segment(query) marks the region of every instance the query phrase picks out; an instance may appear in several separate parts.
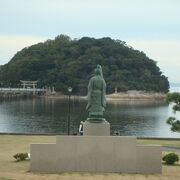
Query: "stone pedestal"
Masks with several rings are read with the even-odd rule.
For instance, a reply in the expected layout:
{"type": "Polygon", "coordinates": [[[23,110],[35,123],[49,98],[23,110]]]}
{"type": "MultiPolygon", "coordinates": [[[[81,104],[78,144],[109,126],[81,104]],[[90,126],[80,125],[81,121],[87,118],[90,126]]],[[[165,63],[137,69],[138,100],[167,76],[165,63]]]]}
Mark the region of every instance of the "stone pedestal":
{"type": "Polygon", "coordinates": [[[101,123],[96,123],[85,121],[83,124],[83,136],[110,136],[110,123],[106,121],[100,122],[101,123]]]}
{"type": "Polygon", "coordinates": [[[136,137],[120,136],[57,136],[55,144],[31,144],[30,150],[31,158],[30,171],[47,172],[58,172],[56,173],[65,172],[107,172],[130,173],[161,173],[162,164],[161,163],[162,151],[161,146],[153,145],[136,145],[136,137]]]}

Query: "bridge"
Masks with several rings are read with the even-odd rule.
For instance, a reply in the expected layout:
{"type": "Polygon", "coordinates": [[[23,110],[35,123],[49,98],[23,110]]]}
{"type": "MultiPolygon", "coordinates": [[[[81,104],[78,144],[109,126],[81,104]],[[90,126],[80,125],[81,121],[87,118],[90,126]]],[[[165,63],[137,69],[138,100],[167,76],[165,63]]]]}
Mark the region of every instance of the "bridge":
{"type": "Polygon", "coordinates": [[[0,88],[0,96],[12,96],[27,95],[40,95],[45,94],[47,90],[46,89],[42,89],[34,88],[36,89],[30,88],[0,88]]]}

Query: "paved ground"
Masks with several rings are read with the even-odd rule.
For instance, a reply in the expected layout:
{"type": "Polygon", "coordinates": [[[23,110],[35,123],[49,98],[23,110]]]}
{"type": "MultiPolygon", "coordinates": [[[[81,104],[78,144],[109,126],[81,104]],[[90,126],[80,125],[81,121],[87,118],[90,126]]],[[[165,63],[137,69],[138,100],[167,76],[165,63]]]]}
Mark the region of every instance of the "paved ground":
{"type": "Polygon", "coordinates": [[[179,167],[175,166],[163,166],[162,174],[133,174],[113,173],[74,173],[76,172],[68,173],[53,174],[37,173],[33,173],[25,171],[13,172],[4,172],[0,173],[0,180],[180,180],[180,165],[179,167]]]}
{"type": "Polygon", "coordinates": [[[176,147],[168,146],[163,146],[162,149],[163,151],[167,151],[180,152],[180,147],[176,147]]]}

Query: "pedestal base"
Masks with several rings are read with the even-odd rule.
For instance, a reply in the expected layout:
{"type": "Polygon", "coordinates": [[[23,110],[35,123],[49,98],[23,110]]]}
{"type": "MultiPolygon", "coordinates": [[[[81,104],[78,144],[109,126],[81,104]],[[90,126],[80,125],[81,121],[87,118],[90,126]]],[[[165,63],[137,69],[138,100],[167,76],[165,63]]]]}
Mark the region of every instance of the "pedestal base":
{"type": "Polygon", "coordinates": [[[162,156],[162,151],[161,146],[153,145],[136,145],[136,137],[120,136],[56,136],[56,144],[31,144],[30,151],[31,156],[30,169],[31,171],[46,172],[54,172],[58,173],[65,172],[107,172],[130,173],[161,173],[162,164],[161,160],[162,156]]]}
{"type": "Polygon", "coordinates": [[[83,136],[110,136],[110,123],[106,121],[104,121],[100,123],[91,122],[85,121],[83,124],[83,136]]]}

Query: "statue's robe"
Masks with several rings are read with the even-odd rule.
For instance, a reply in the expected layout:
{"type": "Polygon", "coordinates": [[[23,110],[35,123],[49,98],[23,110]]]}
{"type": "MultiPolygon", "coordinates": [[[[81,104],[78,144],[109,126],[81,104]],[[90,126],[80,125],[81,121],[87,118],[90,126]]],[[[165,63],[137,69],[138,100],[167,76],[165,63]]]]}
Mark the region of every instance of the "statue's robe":
{"type": "Polygon", "coordinates": [[[96,75],[90,79],[88,86],[88,103],[86,109],[88,110],[89,114],[89,118],[102,118],[103,116],[104,109],[106,106],[106,100],[105,96],[106,92],[106,84],[103,77],[100,75],[96,75]]]}

